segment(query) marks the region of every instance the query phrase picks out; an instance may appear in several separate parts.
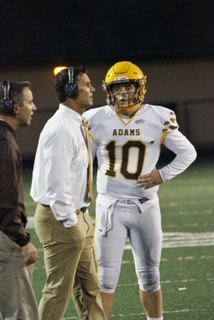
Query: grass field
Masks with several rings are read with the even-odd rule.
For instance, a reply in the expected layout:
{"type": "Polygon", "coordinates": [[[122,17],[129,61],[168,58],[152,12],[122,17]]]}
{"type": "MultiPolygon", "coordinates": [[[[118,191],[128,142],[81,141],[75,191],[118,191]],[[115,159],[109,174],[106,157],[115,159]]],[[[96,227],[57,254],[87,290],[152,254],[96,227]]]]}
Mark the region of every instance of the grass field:
{"type": "MultiPolygon", "coordinates": [[[[161,185],[159,193],[161,206],[164,237],[163,250],[161,266],[161,279],[164,301],[165,320],[214,320],[214,179],[214,162],[213,158],[200,158],[186,171],[176,178],[161,185]]],[[[138,288],[131,251],[127,242],[127,247],[124,253],[122,270],[116,293],[116,302],[113,312],[112,319],[119,320],[134,320],[147,319],[140,305],[138,294],[138,288]]],[[[34,286],[38,302],[41,296],[41,292],[45,281],[45,273],[42,249],[35,234],[34,229],[28,229],[32,235],[32,240],[39,250],[40,258],[36,265],[34,275],[34,286]]],[[[31,170],[25,169],[24,177],[26,205],[29,216],[33,216],[35,205],[29,196],[29,191],[31,176],[31,170]]],[[[65,319],[78,319],[74,308],[71,302],[65,316],[65,319]]],[[[94,216],[94,206],[91,206],[91,215],[94,216]]]]}

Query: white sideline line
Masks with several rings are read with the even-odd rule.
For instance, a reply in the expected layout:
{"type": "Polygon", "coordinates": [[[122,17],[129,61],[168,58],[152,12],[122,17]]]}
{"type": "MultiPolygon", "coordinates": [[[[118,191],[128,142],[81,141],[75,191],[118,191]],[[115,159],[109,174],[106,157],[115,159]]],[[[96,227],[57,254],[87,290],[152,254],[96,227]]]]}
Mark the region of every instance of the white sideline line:
{"type": "MultiPolygon", "coordinates": [[[[196,311],[192,309],[180,309],[182,310],[166,311],[165,309],[164,314],[173,314],[182,313],[184,314],[187,313],[189,314],[196,311]]],[[[128,315],[131,316],[133,316],[131,317],[145,315],[145,313],[143,312],[139,313],[134,313],[128,315]]],[[[118,314],[116,315],[112,314],[111,318],[118,317],[116,318],[120,317],[128,316],[126,315],[128,314],[124,314],[120,313],[122,314],[118,314]]],[[[67,317],[65,318],[62,319],[64,320],[79,319],[77,318],[79,317],[67,317]]],[[[206,309],[199,309],[198,311],[202,316],[202,312],[206,311],[204,310],[206,309]]]]}
{"type": "MultiPolygon", "coordinates": [[[[186,233],[180,232],[182,233],[176,232],[165,232],[163,236],[163,248],[169,248],[184,247],[188,247],[209,246],[213,246],[214,244],[214,232],[196,233],[186,233]]],[[[130,249],[130,245],[128,244],[127,243],[126,248],[126,249],[130,249]]]]}
{"type": "MultiPolygon", "coordinates": [[[[168,248],[185,247],[189,247],[208,246],[213,246],[214,244],[214,232],[197,233],[169,232],[165,232],[163,236],[163,248],[168,248]]],[[[27,228],[34,228],[34,226],[33,217],[28,217],[28,221],[27,228]]],[[[129,243],[127,243],[126,247],[126,251],[130,249],[130,247],[129,243]]]]}
{"type": "Polygon", "coordinates": [[[163,248],[184,247],[207,246],[209,246],[214,245],[214,232],[196,233],[186,233],[180,232],[182,233],[164,233],[163,242],[163,248]]]}
{"type": "Polygon", "coordinates": [[[32,217],[28,217],[28,219],[27,228],[32,229],[34,228],[34,218],[32,217]]]}

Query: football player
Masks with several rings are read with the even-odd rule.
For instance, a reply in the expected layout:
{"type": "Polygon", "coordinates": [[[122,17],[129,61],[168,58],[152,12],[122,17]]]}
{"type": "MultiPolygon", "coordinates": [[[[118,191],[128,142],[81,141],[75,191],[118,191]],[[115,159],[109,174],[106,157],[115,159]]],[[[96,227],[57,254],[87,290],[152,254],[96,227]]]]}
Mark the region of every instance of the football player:
{"type": "Polygon", "coordinates": [[[159,268],[161,256],[162,242],[161,214],[157,192],[160,184],[175,177],[186,169],[196,159],[196,150],[187,138],[180,132],[175,113],[171,110],[164,107],[144,103],[144,98],[147,90],[146,85],[146,77],[139,67],[128,61],[122,61],[115,64],[108,70],[103,85],[108,105],[87,111],[84,115],[88,122],[93,140],[92,147],[94,156],[96,155],[98,164],[97,181],[97,187],[98,195],[96,203],[96,252],[98,260],[102,300],[107,319],[111,317],[115,296],[115,291],[119,278],[123,253],[127,241],[129,239],[133,254],[140,292],[140,299],[147,315],[147,319],[163,320],[163,314],[162,297],[159,268]],[[175,154],[174,159],[165,166],[158,170],[156,166],[161,152],[161,145],[163,145],[175,154]]]}

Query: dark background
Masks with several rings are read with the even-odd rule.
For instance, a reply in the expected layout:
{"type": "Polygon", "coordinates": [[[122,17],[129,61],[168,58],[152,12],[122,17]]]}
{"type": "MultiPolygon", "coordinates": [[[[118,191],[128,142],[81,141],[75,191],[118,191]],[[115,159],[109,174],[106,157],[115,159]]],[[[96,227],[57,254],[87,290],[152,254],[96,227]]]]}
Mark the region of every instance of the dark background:
{"type": "Polygon", "coordinates": [[[96,89],[94,103],[95,107],[105,104],[105,98],[101,86],[106,72],[116,61],[129,60],[139,65],[148,76],[148,91],[146,95],[146,102],[162,105],[171,108],[176,112],[181,131],[185,134],[196,147],[198,151],[206,155],[210,154],[214,155],[214,8],[214,0],[65,0],[57,1],[35,0],[0,0],[0,79],[23,80],[31,80],[37,110],[31,126],[17,132],[18,141],[24,158],[33,160],[39,135],[46,121],[56,111],[58,104],[53,87],[53,67],[59,65],[86,65],[92,82],[96,89]]]}
{"type": "Polygon", "coordinates": [[[125,59],[135,60],[140,59],[148,60],[167,59],[177,59],[185,57],[214,56],[214,0],[208,0],[101,0],[39,1],[4,0],[0,2],[0,28],[1,32],[0,65],[28,65],[58,63],[69,61],[78,62],[86,61],[95,63],[104,61],[121,60],[121,55],[125,59]]]}

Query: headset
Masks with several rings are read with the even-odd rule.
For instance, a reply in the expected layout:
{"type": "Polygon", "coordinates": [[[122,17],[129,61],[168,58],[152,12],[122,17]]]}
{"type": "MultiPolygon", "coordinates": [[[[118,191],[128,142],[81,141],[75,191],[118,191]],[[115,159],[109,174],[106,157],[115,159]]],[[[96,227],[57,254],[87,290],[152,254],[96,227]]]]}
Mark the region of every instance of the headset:
{"type": "Polygon", "coordinates": [[[10,98],[9,93],[10,95],[10,81],[8,80],[4,80],[2,83],[3,95],[4,93],[3,98],[0,99],[0,111],[5,114],[11,114],[13,112],[14,106],[14,101],[10,98]]]}
{"type": "Polygon", "coordinates": [[[68,67],[68,82],[65,87],[65,90],[67,97],[71,98],[75,98],[77,96],[78,90],[78,84],[74,82],[74,68],[72,67],[68,67]]]}

